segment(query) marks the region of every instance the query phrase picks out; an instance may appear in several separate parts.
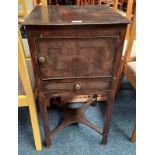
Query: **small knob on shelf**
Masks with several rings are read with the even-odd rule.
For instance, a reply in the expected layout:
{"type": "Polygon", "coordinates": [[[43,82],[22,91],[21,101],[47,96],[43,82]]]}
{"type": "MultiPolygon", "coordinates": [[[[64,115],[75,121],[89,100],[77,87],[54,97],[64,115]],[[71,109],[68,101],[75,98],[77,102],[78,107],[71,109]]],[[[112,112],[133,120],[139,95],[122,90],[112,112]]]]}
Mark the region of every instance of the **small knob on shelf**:
{"type": "Polygon", "coordinates": [[[46,60],[45,57],[39,57],[39,62],[43,64],[43,62],[44,64],[46,60]]]}
{"type": "Polygon", "coordinates": [[[80,84],[76,84],[75,86],[75,90],[80,90],[81,86],[80,84]]]}

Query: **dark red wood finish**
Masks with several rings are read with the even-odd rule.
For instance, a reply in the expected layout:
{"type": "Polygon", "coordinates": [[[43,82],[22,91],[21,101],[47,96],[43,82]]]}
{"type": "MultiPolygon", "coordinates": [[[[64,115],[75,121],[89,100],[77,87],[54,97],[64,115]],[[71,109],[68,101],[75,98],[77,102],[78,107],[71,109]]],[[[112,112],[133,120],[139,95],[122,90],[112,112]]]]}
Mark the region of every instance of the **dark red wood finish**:
{"type": "MultiPolygon", "coordinates": [[[[108,136],[109,128],[112,115],[113,106],[117,82],[117,75],[119,71],[119,65],[122,53],[125,34],[127,25],[129,21],[120,15],[114,12],[109,8],[105,6],[53,6],[43,7],[37,6],[32,12],[25,21],[24,24],[26,27],[31,54],[36,83],[38,92],[39,93],[40,107],[42,114],[45,132],[46,142],[48,148],[51,144],[51,138],[64,127],[72,123],[79,122],[87,125],[93,128],[99,133],[103,130],[102,134],[103,138],[102,143],[106,144],[108,136]],[[64,122],[55,130],[51,132],[48,124],[47,111],[45,105],[52,97],[83,95],[94,95],[101,94],[107,98],[107,106],[105,114],[105,123],[103,129],[99,129],[93,125],[87,120],[84,117],[84,110],[82,108],[73,112],[70,110],[65,110],[65,114],[66,116],[64,122]],[[71,116],[76,114],[78,115],[71,118],[71,116]],[[42,13],[46,10],[46,12],[42,13]]],[[[87,105],[92,103],[88,101],[87,105]]]]}

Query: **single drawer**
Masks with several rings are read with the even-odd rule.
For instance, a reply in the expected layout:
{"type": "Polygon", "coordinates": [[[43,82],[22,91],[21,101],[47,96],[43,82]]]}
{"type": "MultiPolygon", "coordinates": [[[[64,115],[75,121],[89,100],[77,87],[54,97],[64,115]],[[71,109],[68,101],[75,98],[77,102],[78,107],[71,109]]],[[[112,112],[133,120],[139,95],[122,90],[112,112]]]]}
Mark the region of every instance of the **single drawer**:
{"type": "Polygon", "coordinates": [[[105,81],[102,79],[95,80],[89,79],[82,80],[66,81],[60,81],[58,80],[54,82],[43,82],[43,89],[44,91],[57,92],[61,92],[68,91],[74,93],[78,92],[76,93],[82,92],[80,93],[87,91],[93,92],[103,90],[110,90],[111,81],[105,81]]]}

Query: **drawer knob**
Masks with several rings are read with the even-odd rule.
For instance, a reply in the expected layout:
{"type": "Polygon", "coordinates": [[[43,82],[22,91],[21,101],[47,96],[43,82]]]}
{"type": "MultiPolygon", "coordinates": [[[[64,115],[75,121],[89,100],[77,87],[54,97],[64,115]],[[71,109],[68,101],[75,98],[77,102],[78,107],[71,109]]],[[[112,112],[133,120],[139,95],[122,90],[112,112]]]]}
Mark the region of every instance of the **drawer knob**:
{"type": "Polygon", "coordinates": [[[81,86],[80,84],[76,84],[75,86],[75,90],[80,90],[81,86]]]}
{"type": "Polygon", "coordinates": [[[43,62],[44,64],[46,60],[45,57],[39,57],[39,62],[43,64],[43,62]]]}

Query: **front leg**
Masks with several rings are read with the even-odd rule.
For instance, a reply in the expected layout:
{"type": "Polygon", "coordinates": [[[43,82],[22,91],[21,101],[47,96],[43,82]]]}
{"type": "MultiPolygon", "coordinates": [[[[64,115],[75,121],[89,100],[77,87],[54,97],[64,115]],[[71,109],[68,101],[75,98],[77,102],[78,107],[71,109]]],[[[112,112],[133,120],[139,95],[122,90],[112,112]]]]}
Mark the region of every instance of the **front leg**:
{"type": "Polygon", "coordinates": [[[45,136],[46,146],[48,147],[52,146],[51,145],[50,130],[48,120],[48,116],[46,106],[46,102],[50,102],[48,101],[50,100],[46,99],[45,95],[41,94],[39,94],[39,104],[42,117],[43,124],[44,128],[44,132],[45,136]]]}
{"type": "Polygon", "coordinates": [[[105,114],[105,121],[104,125],[103,134],[102,142],[100,143],[104,144],[107,144],[109,130],[112,117],[113,107],[113,105],[114,99],[109,98],[109,100],[107,102],[105,114]]]}

